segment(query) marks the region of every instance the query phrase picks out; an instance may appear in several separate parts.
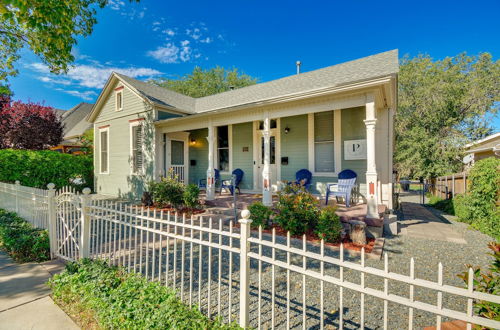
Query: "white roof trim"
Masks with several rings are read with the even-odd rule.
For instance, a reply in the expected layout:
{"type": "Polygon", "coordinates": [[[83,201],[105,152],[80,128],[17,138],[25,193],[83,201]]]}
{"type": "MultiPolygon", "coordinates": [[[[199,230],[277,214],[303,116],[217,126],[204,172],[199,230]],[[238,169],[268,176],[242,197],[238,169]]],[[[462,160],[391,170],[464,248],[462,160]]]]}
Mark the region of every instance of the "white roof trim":
{"type": "Polygon", "coordinates": [[[498,137],[500,137],[500,132],[493,134],[482,139],[481,140],[475,141],[465,145],[464,148],[468,148],[474,145],[483,143],[498,137]]]}

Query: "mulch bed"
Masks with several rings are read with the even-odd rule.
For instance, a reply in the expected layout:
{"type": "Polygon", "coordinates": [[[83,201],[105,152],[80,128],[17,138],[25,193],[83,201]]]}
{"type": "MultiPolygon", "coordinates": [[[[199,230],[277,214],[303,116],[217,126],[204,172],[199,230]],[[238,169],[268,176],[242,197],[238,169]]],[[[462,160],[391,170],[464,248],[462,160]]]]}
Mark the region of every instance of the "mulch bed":
{"type": "MultiPolygon", "coordinates": [[[[371,253],[375,244],[376,239],[367,237],[367,244],[363,245],[359,245],[352,242],[347,234],[341,241],[335,242],[324,242],[325,246],[336,247],[340,247],[341,243],[343,243],[344,249],[354,251],[360,252],[364,246],[365,250],[365,253],[371,253]]],[[[274,229],[277,236],[286,237],[288,232],[276,224],[267,229],[263,229],[262,232],[268,234],[272,235],[273,229],[274,229]]],[[[321,240],[314,232],[313,230],[309,229],[305,232],[306,237],[306,241],[312,243],[320,244],[321,240]]],[[[292,235],[289,237],[302,240],[303,239],[302,235],[292,235]]],[[[234,227],[239,228],[239,223],[235,223],[234,227]]],[[[258,232],[258,229],[252,229],[253,232],[258,232]]]]}

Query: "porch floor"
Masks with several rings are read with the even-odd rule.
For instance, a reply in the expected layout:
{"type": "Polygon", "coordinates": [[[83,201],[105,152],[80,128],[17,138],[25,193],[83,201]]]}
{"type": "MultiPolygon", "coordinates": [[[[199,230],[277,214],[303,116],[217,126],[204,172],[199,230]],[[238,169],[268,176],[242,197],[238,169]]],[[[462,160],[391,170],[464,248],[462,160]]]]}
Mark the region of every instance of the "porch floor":
{"type": "MultiPolygon", "coordinates": [[[[325,201],[323,197],[320,201],[320,207],[333,206],[337,207],[336,213],[340,218],[342,222],[347,222],[351,220],[355,220],[364,221],[368,226],[381,227],[383,226],[383,215],[386,210],[386,205],[379,205],[379,219],[366,219],[367,209],[367,205],[360,203],[347,208],[345,204],[337,203],[335,199],[329,200],[329,204],[325,206],[325,201]]],[[[210,208],[233,208],[233,196],[227,193],[221,195],[217,193],[214,200],[208,201],[206,200],[206,196],[204,192],[199,195],[207,207],[207,212],[210,212],[210,208]]],[[[257,201],[262,201],[262,194],[246,193],[236,195],[236,206],[238,210],[243,210],[248,208],[248,206],[257,201]]],[[[279,197],[273,195],[273,205],[275,205],[279,197]]]]}

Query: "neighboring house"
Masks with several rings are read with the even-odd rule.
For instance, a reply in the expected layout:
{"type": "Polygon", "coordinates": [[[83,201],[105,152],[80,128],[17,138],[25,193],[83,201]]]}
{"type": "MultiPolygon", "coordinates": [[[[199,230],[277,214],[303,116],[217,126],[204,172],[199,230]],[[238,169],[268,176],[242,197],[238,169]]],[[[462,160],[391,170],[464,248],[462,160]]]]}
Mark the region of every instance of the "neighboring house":
{"type": "Polygon", "coordinates": [[[50,149],[64,153],[76,153],[80,152],[81,145],[80,138],[85,132],[93,127],[92,123],[88,122],[87,118],[92,109],[93,104],[82,102],[71,109],[63,113],[60,117],[64,126],[63,135],[63,140],[59,145],[50,149]]]}
{"type": "Polygon", "coordinates": [[[463,161],[467,168],[471,166],[477,161],[485,158],[494,157],[500,157],[500,132],[495,134],[488,136],[480,140],[473,142],[469,144],[465,145],[465,151],[466,155],[463,161]]]}
{"type": "Polygon", "coordinates": [[[295,173],[304,167],[313,173],[313,193],[325,194],[326,184],[336,182],[338,173],[344,169],[351,169],[358,173],[359,191],[363,199],[368,202],[368,216],[378,217],[376,206],[382,203],[392,209],[393,117],[397,103],[398,51],[393,50],[375,55],[313,71],[200,98],[193,98],[116,73],[110,76],[88,118],[95,126],[95,189],[97,193],[138,198],[150,180],[155,180],[172,168],[185,183],[196,183],[203,178],[208,178],[207,200],[213,198],[213,168],[219,168],[222,178],[229,178],[231,171],[239,167],[245,172],[241,187],[243,191],[262,193],[264,203],[269,204],[272,191],[278,189],[282,181],[295,179],[295,173]]]}

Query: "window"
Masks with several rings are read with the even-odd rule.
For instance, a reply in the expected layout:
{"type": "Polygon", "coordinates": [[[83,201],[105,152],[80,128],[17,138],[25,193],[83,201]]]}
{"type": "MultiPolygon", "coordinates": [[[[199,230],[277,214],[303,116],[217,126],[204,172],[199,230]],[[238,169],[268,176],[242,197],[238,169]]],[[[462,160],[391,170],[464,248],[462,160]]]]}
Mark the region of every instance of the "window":
{"type": "Polygon", "coordinates": [[[107,128],[100,130],[100,173],[108,173],[109,161],[109,152],[108,148],[109,142],[109,130],[110,129],[107,128]]]}
{"type": "Polygon", "coordinates": [[[221,126],[217,128],[217,151],[218,169],[223,172],[229,172],[229,130],[228,126],[221,126]]]}
{"type": "Polygon", "coordinates": [[[132,147],[131,145],[132,151],[132,173],[137,174],[142,173],[143,167],[143,127],[141,124],[137,124],[132,127],[131,131],[132,133],[132,147]]]}
{"type": "MultiPolygon", "coordinates": [[[[274,136],[270,136],[270,164],[276,164],[276,137],[274,136]]],[[[264,137],[261,137],[261,164],[264,164],[265,151],[264,150],[265,148],[264,137]]]]}
{"type": "Polygon", "coordinates": [[[122,91],[118,91],[117,93],[116,91],[116,111],[118,111],[122,110],[123,106],[123,96],[122,91]]]}
{"type": "Polygon", "coordinates": [[[334,111],[327,111],[329,112],[314,113],[314,172],[332,173],[335,172],[334,155],[334,111]]]}

